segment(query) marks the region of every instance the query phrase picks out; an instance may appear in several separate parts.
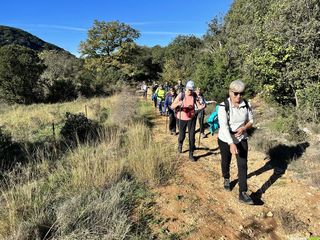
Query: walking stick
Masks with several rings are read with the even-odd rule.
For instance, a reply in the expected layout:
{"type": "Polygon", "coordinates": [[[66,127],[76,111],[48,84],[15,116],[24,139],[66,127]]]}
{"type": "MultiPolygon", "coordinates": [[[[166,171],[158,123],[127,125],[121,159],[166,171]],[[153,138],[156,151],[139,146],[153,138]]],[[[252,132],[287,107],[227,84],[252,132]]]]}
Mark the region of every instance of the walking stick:
{"type": "MultiPolygon", "coordinates": [[[[166,131],[165,131],[167,134],[167,130],[168,120],[169,115],[166,115],[166,122],[165,127],[166,125],[166,131]]],[[[165,112],[165,114],[166,114],[166,113],[165,112]]]]}
{"type": "Polygon", "coordinates": [[[204,117],[204,113],[203,110],[200,110],[200,115],[201,113],[200,117],[200,121],[199,134],[198,144],[198,148],[200,148],[200,144],[201,132],[201,126],[203,126],[204,117]]]}

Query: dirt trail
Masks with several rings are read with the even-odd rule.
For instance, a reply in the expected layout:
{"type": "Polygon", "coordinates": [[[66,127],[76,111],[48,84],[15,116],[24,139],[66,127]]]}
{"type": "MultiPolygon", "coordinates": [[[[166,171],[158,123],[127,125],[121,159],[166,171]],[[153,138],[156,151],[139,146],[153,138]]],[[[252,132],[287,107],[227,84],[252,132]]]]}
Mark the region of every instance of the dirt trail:
{"type": "MultiPolygon", "coordinates": [[[[151,226],[160,239],[177,239],[289,239],[306,238],[310,236],[320,236],[320,191],[305,184],[292,177],[292,172],[288,171],[269,188],[262,197],[262,201],[258,205],[248,206],[238,201],[238,185],[236,185],[231,192],[224,191],[222,185],[222,179],[220,171],[220,157],[215,136],[208,135],[207,138],[201,139],[200,149],[195,151],[195,155],[199,159],[195,162],[188,160],[188,139],[186,138],[183,148],[182,161],[178,168],[176,175],[167,185],[154,189],[156,202],[151,210],[159,221],[151,226]]],[[[165,132],[165,124],[166,118],[162,116],[157,116],[154,121],[155,125],[153,131],[158,141],[177,146],[177,137],[165,132]]],[[[248,167],[248,173],[255,171],[264,165],[266,161],[263,153],[249,150],[248,167]]],[[[264,172],[260,175],[251,177],[248,181],[249,191],[254,192],[262,186],[272,174],[273,170],[264,172]]],[[[233,158],[231,170],[231,180],[237,179],[237,169],[233,158]]],[[[196,145],[198,148],[198,141],[199,133],[196,133],[196,145]]]]}

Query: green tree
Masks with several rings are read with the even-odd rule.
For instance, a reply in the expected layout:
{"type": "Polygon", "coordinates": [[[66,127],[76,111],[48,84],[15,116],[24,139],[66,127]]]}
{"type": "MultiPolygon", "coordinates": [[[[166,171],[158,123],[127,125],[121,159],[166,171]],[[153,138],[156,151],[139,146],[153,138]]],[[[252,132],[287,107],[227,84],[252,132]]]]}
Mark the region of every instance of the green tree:
{"type": "Polygon", "coordinates": [[[123,49],[130,47],[131,43],[140,36],[139,32],[128,25],[124,23],[120,23],[119,21],[106,22],[104,21],[98,22],[100,21],[95,20],[93,26],[89,29],[88,34],[88,39],[84,42],[80,42],[80,51],[83,56],[91,58],[106,56],[106,57],[110,57],[115,54],[118,50],[120,51],[123,49]]]}
{"type": "Polygon", "coordinates": [[[21,103],[28,104],[36,102],[42,99],[41,87],[39,83],[40,76],[45,68],[44,64],[41,61],[36,52],[30,49],[21,46],[15,45],[7,45],[0,48],[0,98],[1,98],[9,102],[21,103]]]}
{"type": "Polygon", "coordinates": [[[82,61],[69,53],[60,51],[53,50],[49,51],[46,50],[40,53],[39,55],[43,62],[46,66],[46,70],[41,74],[41,80],[44,86],[44,92],[46,100],[52,102],[68,100],[71,100],[77,96],[76,91],[83,88],[82,84],[84,83],[79,80],[81,69],[82,61]],[[63,85],[67,86],[63,90],[63,85]]]}
{"type": "Polygon", "coordinates": [[[117,21],[107,22],[94,20],[94,25],[88,30],[88,39],[80,44],[80,51],[84,60],[84,68],[89,71],[94,76],[95,82],[94,84],[96,89],[100,92],[105,90],[108,94],[112,92],[114,87],[118,81],[127,81],[134,79],[137,69],[133,63],[136,55],[139,50],[137,45],[135,44],[134,40],[140,36],[139,32],[128,25],[117,21]]]}
{"type": "Polygon", "coordinates": [[[162,77],[164,81],[175,83],[179,80],[185,81],[186,79],[191,78],[194,72],[196,63],[197,62],[197,58],[200,54],[200,51],[203,45],[203,41],[195,36],[184,36],[180,35],[173,40],[166,48],[165,55],[165,59],[162,77]]]}

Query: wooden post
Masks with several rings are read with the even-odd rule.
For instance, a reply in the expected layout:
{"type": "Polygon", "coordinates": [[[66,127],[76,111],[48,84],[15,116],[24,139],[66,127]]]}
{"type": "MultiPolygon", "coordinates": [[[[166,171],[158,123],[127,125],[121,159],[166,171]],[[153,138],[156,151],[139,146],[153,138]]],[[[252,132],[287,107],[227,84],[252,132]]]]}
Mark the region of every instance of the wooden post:
{"type": "Polygon", "coordinates": [[[52,128],[54,143],[56,139],[55,134],[55,125],[53,120],[52,124],[52,128]]]}

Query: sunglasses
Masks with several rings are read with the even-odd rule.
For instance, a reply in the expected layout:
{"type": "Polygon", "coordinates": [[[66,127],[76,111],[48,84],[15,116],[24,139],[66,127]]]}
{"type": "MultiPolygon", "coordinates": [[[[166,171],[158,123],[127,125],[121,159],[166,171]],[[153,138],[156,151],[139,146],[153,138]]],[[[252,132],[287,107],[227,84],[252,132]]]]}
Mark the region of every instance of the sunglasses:
{"type": "Polygon", "coordinates": [[[244,92],[236,92],[232,91],[234,95],[234,96],[238,96],[238,95],[242,96],[246,93],[244,92]]]}

